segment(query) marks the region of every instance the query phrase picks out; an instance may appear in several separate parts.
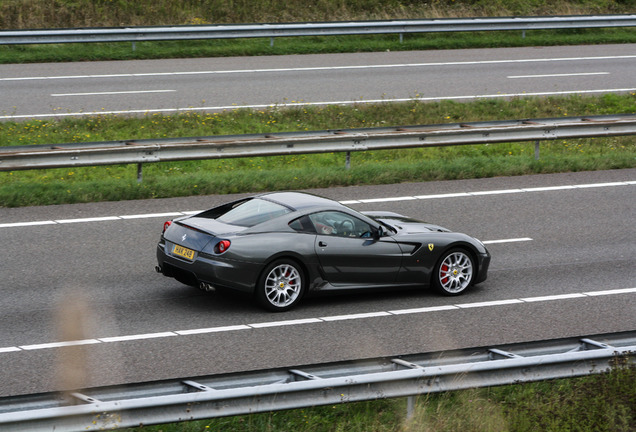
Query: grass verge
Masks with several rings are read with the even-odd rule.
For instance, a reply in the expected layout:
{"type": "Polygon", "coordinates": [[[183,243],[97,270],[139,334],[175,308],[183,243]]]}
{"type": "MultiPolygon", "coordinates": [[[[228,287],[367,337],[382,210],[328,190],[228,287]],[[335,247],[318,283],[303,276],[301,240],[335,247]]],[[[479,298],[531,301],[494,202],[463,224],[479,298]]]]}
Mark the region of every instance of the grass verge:
{"type": "Polygon", "coordinates": [[[406,399],[392,399],[309,408],[278,412],[212,419],[201,421],[128,429],[129,432],[167,432],[262,431],[273,432],[293,430],[297,432],[335,432],[339,431],[364,432],[453,432],[457,431],[476,432],[534,432],[626,432],[636,430],[636,367],[633,363],[615,368],[605,374],[572,379],[565,379],[507,386],[424,395],[419,397],[412,418],[406,418],[406,399]]]}
{"type": "MultiPolygon", "coordinates": [[[[379,184],[577,171],[628,168],[636,167],[636,144],[633,137],[610,137],[606,138],[549,141],[542,143],[540,160],[534,159],[534,143],[516,143],[358,152],[351,155],[351,169],[346,170],[344,153],[157,163],[144,165],[143,182],[137,183],[135,165],[68,168],[4,172],[0,173],[0,206],[9,207],[231,193],[371,184],[379,184]]],[[[0,123],[0,146],[173,137],[355,128],[513,119],[607,114],[636,112],[636,93],[619,95],[522,98],[507,100],[481,100],[465,103],[450,101],[432,102],[382,103],[373,105],[279,108],[264,110],[240,110],[217,113],[189,113],[174,115],[154,114],[136,118],[109,115],[78,119],[48,120],[0,123]]]]}

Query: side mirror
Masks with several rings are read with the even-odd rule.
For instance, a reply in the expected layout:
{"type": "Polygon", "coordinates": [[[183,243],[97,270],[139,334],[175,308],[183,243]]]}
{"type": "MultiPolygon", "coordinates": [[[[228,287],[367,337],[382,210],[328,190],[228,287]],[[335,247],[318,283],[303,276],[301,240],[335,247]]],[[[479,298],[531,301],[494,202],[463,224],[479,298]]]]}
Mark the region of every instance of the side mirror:
{"type": "Polygon", "coordinates": [[[383,228],[381,225],[377,227],[373,227],[373,232],[372,230],[373,236],[373,238],[377,240],[381,237],[383,236],[384,232],[383,228]]]}

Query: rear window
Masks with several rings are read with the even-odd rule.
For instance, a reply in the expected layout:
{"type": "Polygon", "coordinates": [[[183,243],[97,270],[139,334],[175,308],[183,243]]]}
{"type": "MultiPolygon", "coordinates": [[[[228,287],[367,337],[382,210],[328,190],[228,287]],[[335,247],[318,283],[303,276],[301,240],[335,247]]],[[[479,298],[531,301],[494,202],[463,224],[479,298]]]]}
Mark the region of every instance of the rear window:
{"type": "Polygon", "coordinates": [[[279,204],[265,200],[256,198],[251,200],[240,203],[228,211],[216,218],[219,221],[228,224],[237,225],[247,227],[251,227],[291,212],[292,210],[279,204]]]}

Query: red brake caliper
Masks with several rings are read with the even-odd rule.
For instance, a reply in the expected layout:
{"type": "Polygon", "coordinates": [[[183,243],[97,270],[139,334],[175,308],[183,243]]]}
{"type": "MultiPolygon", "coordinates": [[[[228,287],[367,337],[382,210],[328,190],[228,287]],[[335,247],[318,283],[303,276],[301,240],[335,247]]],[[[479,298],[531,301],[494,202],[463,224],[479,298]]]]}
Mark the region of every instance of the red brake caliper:
{"type": "MultiPolygon", "coordinates": [[[[450,268],[448,266],[444,264],[441,268],[442,271],[445,276],[450,268]]],[[[447,278],[446,276],[440,281],[445,284],[448,280],[448,276],[447,278]]]]}

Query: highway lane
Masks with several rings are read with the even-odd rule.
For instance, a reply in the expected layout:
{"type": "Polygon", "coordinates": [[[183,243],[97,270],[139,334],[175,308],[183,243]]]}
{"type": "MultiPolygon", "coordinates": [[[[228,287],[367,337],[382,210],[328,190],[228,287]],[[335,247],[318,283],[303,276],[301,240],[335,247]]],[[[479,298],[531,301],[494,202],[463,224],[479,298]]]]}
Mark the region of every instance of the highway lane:
{"type": "Polygon", "coordinates": [[[122,113],[169,112],[193,110],[218,111],[239,106],[260,107],[276,104],[318,104],[420,99],[428,100],[556,94],[621,92],[636,90],[633,71],[636,66],[636,44],[555,47],[453,50],[310,55],[102,62],[15,65],[0,65],[0,120],[76,115],[100,112],[122,113]]]}
{"type": "Polygon", "coordinates": [[[360,210],[389,209],[463,231],[485,240],[529,238],[533,240],[488,245],[494,257],[489,280],[462,296],[449,299],[428,291],[389,292],[310,298],[294,311],[282,314],[267,313],[241,295],[205,294],[154,273],[154,249],[164,218],[152,214],[203,209],[234,197],[217,196],[11,209],[0,209],[1,260],[0,355],[2,362],[0,395],[28,393],[63,388],[58,364],[63,353],[71,349],[39,345],[70,339],[60,333],[60,321],[82,322],[83,333],[70,338],[90,341],[77,350],[87,361],[86,386],[123,383],[316,363],[627,330],[636,329],[636,230],[634,223],[636,170],[627,170],[327,189],[314,191],[334,199],[359,202],[350,205],[360,210]],[[59,312],[80,299],[84,303],[83,320],[71,319],[71,311],[59,312]],[[28,226],[7,226],[12,223],[81,219],[85,221],[28,226]],[[89,222],[85,219],[124,215],[151,215],[146,217],[89,222]],[[442,307],[442,309],[407,313],[411,308],[442,307]],[[365,204],[359,200],[379,198],[392,200],[365,204]],[[442,194],[467,194],[443,198],[442,194]]]}

